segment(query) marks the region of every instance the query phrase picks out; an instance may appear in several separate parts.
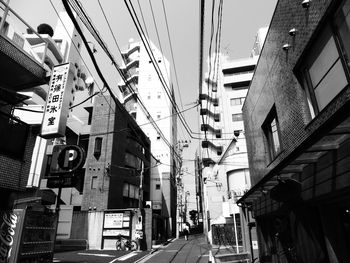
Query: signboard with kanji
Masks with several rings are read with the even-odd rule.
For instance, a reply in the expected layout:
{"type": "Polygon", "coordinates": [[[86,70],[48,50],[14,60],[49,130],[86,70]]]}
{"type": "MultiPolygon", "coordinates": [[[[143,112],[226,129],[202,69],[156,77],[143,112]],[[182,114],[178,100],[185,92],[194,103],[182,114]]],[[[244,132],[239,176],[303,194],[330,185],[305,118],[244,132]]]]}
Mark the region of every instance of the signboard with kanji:
{"type": "Polygon", "coordinates": [[[105,214],[104,223],[104,228],[122,228],[123,226],[123,213],[107,213],[105,214]]]}
{"type": "Polygon", "coordinates": [[[49,89],[45,108],[42,123],[41,137],[45,138],[50,138],[61,137],[65,135],[66,124],[69,107],[69,102],[72,88],[68,81],[69,77],[70,63],[58,65],[53,68],[50,80],[49,89]]]}

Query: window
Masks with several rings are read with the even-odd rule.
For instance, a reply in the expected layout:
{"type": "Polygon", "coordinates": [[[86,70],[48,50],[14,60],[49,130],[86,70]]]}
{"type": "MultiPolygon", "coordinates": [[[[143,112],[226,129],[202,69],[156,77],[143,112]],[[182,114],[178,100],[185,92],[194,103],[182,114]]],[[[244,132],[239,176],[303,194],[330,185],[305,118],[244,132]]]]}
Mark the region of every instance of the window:
{"type": "Polygon", "coordinates": [[[101,155],[102,141],[103,138],[101,137],[96,137],[95,139],[94,152],[94,156],[97,158],[101,155]]]}
{"type": "Polygon", "coordinates": [[[160,184],[156,184],[156,188],[154,189],[159,190],[160,190],[160,184]]]}
{"type": "Polygon", "coordinates": [[[157,112],[157,119],[160,119],[161,117],[161,112],[157,112]]]}
{"type": "Polygon", "coordinates": [[[97,176],[93,176],[92,178],[91,185],[91,189],[97,189],[98,179],[97,181],[97,176]]]}
{"type": "Polygon", "coordinates": [[[161,92],[157,92],[157,98],[160,99],[161,97],[161,92]]]}
{"type": "Polygon", "coordinates": [[[270,159],[272,160],[280,153],[281,149],[279,131],[279,127],[276,110],[274,106],[271,111],[268,115],[262,127],[263,130],[266,138],[268,151],[269,151],[270,159]]]}
{"type": "Polygon", "coordinates": [[[151,95],[150,92],[148,92],[147,99],[151,99],[151,95]]]}
{"type": "Polygon", "coordinates": [[[349,62],[348,58],[350,54],[350,0],[346,0],[338,10],[333,19],[329,19],[326,25],[322,26],[322,30],[311,46],[307,55],[303,60],[299,68],[299,72],[301,76],[301,81],[305,89],[307,101],[310,109],[312,119],[329,104],[349,83],[349,62]]]}
{"type": "Polygon", "coordinates": [[[138,199],[139,197],[139,187],[136,186],[128,183],[124,183],[123,186],[123,197],[134,199],[138,199]]]}
{"type": "Polygon", "coordinates": [[[243,98],[234,98],[230,99],[230,105],[233,106],[242,105],[244,103],[244,99],[246,98],[241,97],[243,98]]]}
{"type": "Polygon", "coordinates": [[[233,122],[238,121],[242,121],[243,119],[243,118],[242,114],[232,114],[232,120],[233,122]]]}
{"type": "Polygon", "coordinates": [[[125,183],[123,185],[123,196],[125,197],[129,197],[129,184],[125,183]]]}
{"type": "Polygon", "coordinates": [[[140,170],[142,169],[142,160],[138,157],[132,154],[127,152],[126,154],[125,152],[124,163],[125,161],[125,166],[133,168],[140,170]]]}

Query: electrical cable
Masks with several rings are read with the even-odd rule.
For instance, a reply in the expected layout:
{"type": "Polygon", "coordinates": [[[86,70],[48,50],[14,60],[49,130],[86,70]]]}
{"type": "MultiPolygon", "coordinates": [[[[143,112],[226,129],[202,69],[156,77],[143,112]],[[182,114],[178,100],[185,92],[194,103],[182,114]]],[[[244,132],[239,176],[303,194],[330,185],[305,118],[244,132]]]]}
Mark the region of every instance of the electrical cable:
{"type": "Polygon", "coordinates": [[[107,18],[103,8],[100,2],[100,0],[98,0],[98,3],[100,7],[106,22],[107,22],[108,27],[113,37],[114,41],[114,43],[115,43],[120,54],[122,54],[121,50],[117,42],[114,34],[112,30],[109,22],[107,18]]]}
{"type": "MultiPolygon", "coordinates": [[[[151,0],[147,1],[149,2],[151,12],[154,25],[156,32],[157,38],[159,45],[162,56],[163,62],[165,62],[164,54],[162,46],[159,35],[159,33],[155,17],[151,0]]],[[[168,71],[164,63],[163,63],[165,71],[168,81],[169,83],[170,81],[170,79],[168,71]]],[[[176,104],[175,100],[174,101],[176,104]]],[[[184,137],[184,134],[183,135],[184,137]]]]}
{"type": "MultiPolygon", "coordinates": [[[[71,42],[75,48],[81,60],[91,76],[93,76],[91,72],[84,59],[80,53],[79,49],[78,48],[74,42],[71,36],[61,18],[55,6],[53,5],[52,0],[49,0],[51,5],[60,21],[64,28],[71,41],[71,42]]],[[[103,88],[102,90],[96,81],[96,85],[102,94],[104,93],[103,90],[103,88]]],[[[111,106],[106,98],[104,97],[108,105],[111,107],[111,106]]]]}
{"type": "MultiPolygon", "coordinates": [[[[95,38],[102,47],[103,45],[103,50],[105,51],[107,55],[112,61],[112,63],[116,68],[123,80],[129,88],[134,95],[135,93],[128,83],[128,82],[123,74],[123,73],[115,61],[114,58],[103,41],[100,37],[97,31],[94,27],[91,21],[87,16],[85,11],[82,6],[79,2],[78,0],[75,0],[75,5],[74,5],[77,9],[74,10],[78,13],[78,15],[82,20],[82,22],[86,25],[91,34],[93,34],[95,38]],[[90,31],[91,29],[93,32],[90,31]]],[[[152,117],[148,112],[145,106],[136,94],[136,98],[139,100],[140,104],[148,119],[150,119],[155,128],[169,148],[172,148],[172,146],[162,132],[158,126],[153,122],[153,118],[152,117]]],[[[71,4],[73,0],[70,0],[71,4]]],[[[177,155],[176,151],[174,155],[177,155]]]]}
{"type": "MultiPolygon", "coordinates": [[[[179,111],[176,102],[173,101],[173,98],[169,93],[170,90],[166,83],[153,55],[152,50],[148,41],[146,38],[135,10],[131,1],[129,0],[130,7],[129,4],[128,6],[127,0],[123,0],[127,8],[135,26],[149,56],[159,78],[165,91],[166,91],[170,101],[171,101],[176,110],[179,111]]],[[[183,118],[183,117],[180,113],[179,118],[180,120],[183,124],[186,130],[189,134],[191,138],[193,132],[192,132],[187,123],[183,118]]]]}
{"type": "MultiPolygon", "coordinates": [[[[115,96],[104,77],[101,71],[100,70],[93,53],[90,48],[85,37],[72,12],[69,6],[68,1],[69,0],[62,0],[62,2],[65,8],[67,13],[71,19],[77,31],[81,37],[92,61],[99,76],[102,81],[109,92],[111,97],[115,103],[118,108],[122,111],[126,111],[125,110],[115,96]]],[[[157,161],[157,157],[156,159],[150,151],[150,155],[157,161]]],[[[136,135],[138,135],[138,131],[132,130],[134,131],[136,135]]],[[[139,141],[142,143],[142,140],[139,141]]],[[[147,148],[146,146],[145,149],[147,148]]]]}
{"type": "Polygon", "coordinates": [[[137,0],[137,1],[139,8],[141,16],[144,26],[146,33],[146,35],[149,39],[149,36],[147,28],[144,17],[141,6],[139,0],[137,0]]]}

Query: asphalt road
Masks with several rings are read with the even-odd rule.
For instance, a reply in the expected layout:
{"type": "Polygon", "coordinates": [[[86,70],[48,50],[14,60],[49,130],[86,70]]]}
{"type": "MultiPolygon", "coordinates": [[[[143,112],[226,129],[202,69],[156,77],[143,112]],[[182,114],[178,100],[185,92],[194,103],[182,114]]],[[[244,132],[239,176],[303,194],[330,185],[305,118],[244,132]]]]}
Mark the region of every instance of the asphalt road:
{"type": "Polygon", "coordinates": [[[135,262],[139,260],[150,253],[147,251],[127,251],[105,250],[86,250],[82,251],[75,251],[69,252],[55,253],[53,262],[56,263],[115,263],[120,262],[129,263],[135,262]]]}
{"type": "Polygon", "coordinates": [[[204,235],[190,235],[188,242],[184,238],[176,239],[168,245],[160,247],[155,253],[146,256],[138,263],[208,263],[209,259],[209,246],[207,241],[204,235]]]}

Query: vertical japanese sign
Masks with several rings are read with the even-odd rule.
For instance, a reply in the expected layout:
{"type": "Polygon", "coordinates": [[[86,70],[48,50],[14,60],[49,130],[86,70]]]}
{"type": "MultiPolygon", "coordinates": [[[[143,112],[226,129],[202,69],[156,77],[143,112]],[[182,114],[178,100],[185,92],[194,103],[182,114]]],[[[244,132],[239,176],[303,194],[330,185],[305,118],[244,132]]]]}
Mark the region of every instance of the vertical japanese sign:
{"type": "Polygon", "coordinates": [[[46,105],[42,122],[42,127],[41,134],[43,138],[50,138],[61,137],[65,135],[65,132],[67,119],[69,103],[71,92],[70,93],[71,88],[68,84],[70,66],[70,62],[65,64],[58,65],[53,68],[49,86],[49,90],[46,105]]]}

